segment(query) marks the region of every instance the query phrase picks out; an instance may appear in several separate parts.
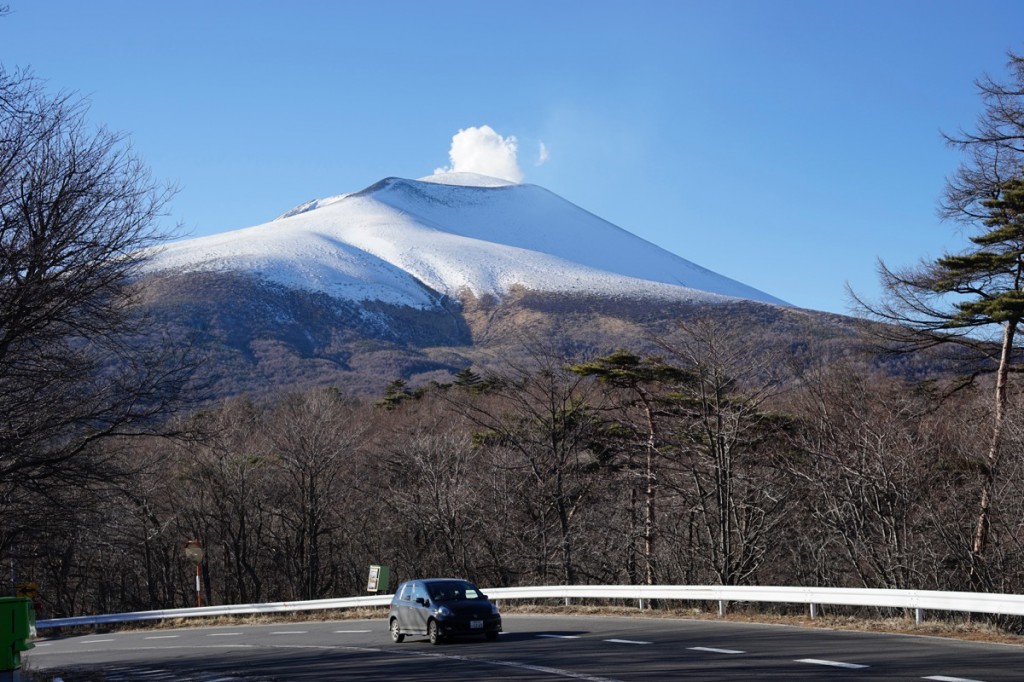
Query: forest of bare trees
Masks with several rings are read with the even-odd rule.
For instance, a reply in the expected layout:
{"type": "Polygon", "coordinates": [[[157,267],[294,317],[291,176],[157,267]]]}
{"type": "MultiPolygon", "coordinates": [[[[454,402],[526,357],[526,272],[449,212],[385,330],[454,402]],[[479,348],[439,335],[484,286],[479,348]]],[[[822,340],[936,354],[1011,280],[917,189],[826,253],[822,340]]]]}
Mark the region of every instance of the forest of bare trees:
{"type": "MultiPolygon", "coordinates": [[[[199,540],[206,552],[202,576],[205,603],[221,604],[361,595],[370,564],[388,564],[393,581],[419,576],[460,575],[489,586],[580,583],[761,584],[971,590],[973,508],[988,442],[978,435],[992,419],[986,390],[948,393],[834,362],[825,367],[776,361],[751,365],[742,340],[728,336],[712,323],[697,323],[664,340],[664,356],[639,358],[624,350],[602,358],[561,358],[537,354],[534,365],[481,376],[466,370],[451,383],[358,404],[331,390],[285,395],[261,405],[236,397],[178,423],[178,437],[122,440],[110,444],[121,476],[83,485],[75,511],[64,510],[13,548],[15,578],[38,583],[43,617],[194,605],[194,564],[183,554],[186,541],[199,540]]],[[[1024,530],[1021,526],[1024,480],[1016,463],[995,493],[985,579],[997,591],[1024,590],[1024,530]]],[[[1024,423],[1012,416],[1006,440],[1007,452],[1020,452],[1024,423]]]]}

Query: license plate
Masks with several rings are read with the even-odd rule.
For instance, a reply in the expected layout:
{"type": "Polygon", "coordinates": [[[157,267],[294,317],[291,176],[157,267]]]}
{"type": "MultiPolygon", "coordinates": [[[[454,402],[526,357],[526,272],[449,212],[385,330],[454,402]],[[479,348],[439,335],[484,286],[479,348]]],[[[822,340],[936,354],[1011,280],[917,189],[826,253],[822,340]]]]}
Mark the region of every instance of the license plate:
{"type": "Polygon", "coordinates": [[[483,620],[470,620],[470,629],[481,629],[485,626],[483,620]]]}

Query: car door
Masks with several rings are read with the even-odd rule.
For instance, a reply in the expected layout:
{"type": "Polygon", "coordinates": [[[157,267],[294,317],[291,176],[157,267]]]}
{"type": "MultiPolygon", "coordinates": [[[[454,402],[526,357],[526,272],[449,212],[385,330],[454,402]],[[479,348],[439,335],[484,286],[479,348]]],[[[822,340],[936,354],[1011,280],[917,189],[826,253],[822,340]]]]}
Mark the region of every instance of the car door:
{"type": "Polygon", "coordinates": [[[413,584],[412,599],[409,610],[410,616],[410,631],[420,634],[426,634],[427,630],[427,624],[430,614],[431,607],[429,595],[425,584],[418,581],[413,584]]]}
{"type": "Polygon", "coordinates": [[[401,587],[397,594],[396,607],[396,615],[402,632],[407,633],[415,632],[413,614],[412,614],[414,603],[412,599],[413,589],[413,582],[406,582],[401,587]]]}

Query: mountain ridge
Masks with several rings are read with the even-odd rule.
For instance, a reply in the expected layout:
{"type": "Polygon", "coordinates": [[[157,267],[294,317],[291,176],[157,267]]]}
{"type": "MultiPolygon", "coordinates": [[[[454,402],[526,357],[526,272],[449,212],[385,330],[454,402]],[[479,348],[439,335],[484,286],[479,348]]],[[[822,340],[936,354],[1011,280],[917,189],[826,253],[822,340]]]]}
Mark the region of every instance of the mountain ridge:
{"type": "Polygon", "coordinates": [[[207,387],[210,401],[236,395],[263,396],[315,387],[331,387],[354,397],[380,395],[390,381],[401,378],[411,386],[447,382],[462,369],[495,367],[506,361],[527,367],[539,347],[571,357],[595,357],[624,347],[646,355],[661,352],[656,340],[687,321],[710,318],[749,338],[758,355],[803,346],[811,339],[850,339],[851,321],[797,308],[672,254],[538,186],[513,184],[483,176],[447,174],[414,180],[387,177],[360,191],[306,202],[262,225],[170,244],[153,254],[138,282],[141,302],[158,322],[154,337],[187,343],[205,358],[198,382],[207,387]]]}
{"type": "Polygon", "coordinates": [[[746,298],[779,305],[786,303],[749,286],[713,272],[642,239],[539,186],[511,184],[481,176],[447,174],[415,180],[387,177],[359,191],[305,202],[269,222],[249,228],[172,243],[155,253],[148,271],[199,271],[248,272],[273,282],[357,301],[375,301],[426,308],[467,291],[476,296],[506,296],[514,286],[542,292],[617,295],[673,300],[710,302],[724,298],[746,298]]]}

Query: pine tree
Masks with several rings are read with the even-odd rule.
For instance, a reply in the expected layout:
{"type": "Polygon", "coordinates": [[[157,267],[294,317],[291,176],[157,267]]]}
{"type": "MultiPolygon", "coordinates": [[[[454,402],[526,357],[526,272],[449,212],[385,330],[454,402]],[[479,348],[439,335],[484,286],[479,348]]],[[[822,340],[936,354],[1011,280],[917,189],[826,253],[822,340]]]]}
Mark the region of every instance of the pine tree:
{"type": "Polygon", "coordinates": [[[469,390],[472,392],[478,390],[482,384],[483,380],[480,375],[474,372],[468,366],[458,372],[455,376],[454,383],[455,386],[469,390]]]}
{"type": "Polygon", "coordinates": [[[967,253],[940,258],[936,263],[934,289],[940,293],[949,293],[964,297],[954,303],[954,311],[947,322],[948,326],[956,328],[974,328],[996,324],[1002,326],[1002,338],[996,375],[995,414],[984,467],[981,495],[971,549],[972,558],[976,564],[982,560],[989,538],[989,521],[993,491],[997,483],[1003,433],[1007,404],[1007,382],[1014,357],[1014,341],[1024,315],[1024,180],[1017,178],[1004,184],[999,197],[982,202],[990,213],[983,223],[990,230],[969,240],[977,246],[967,253]]]}
{"type": "Polygon", "coordinates": [[[884,295],[882,302],[872,305],[850,292],[859,309],[877,319],[891,324],[874,330],[896,352],[907,352],[952,345],[968,351],[967,355],[976,359],[969,367],[968,379],[995,372],[994,414],[988,436],[974,530],[969,551],[971,581],[976,588],[987,588],[985,557],[990,540],[990,523],[994,492],[999,481],[1000,458],[1008,399],[1007,382],[1018,356],[1014,345],[1024,312],[1024,102],[1024,57],[1009,53],[1010,82],[1003,84],[987,76],[976,83],[984,108],[974,131],[946,137],[947,143],[966,154],[955,175],[948,180],[941,208],[943,217],[959,222],[975,234],[969,237],[971,245],[960,254],[950,255],[900,271],[879,263],[884,295]],[[997,325],[1002,328],[999,341],[984,338],[983,329],[997,325]]]}
{"type": "Polygon", "coordinates": [[[891,339],[902,340],[917,348],[952,342],[981,352],[988,363],[978,365],[975,371],[978,375],[988,367],[994,367],[995,379],[994,414],[983,464],[980,496],[970,550],[972,580],[980,587],[984,587],[981,571],[988,544],[993,493],[998,483],[1008,397],[1008,381],[1014,362],[1020,360],[1014,344],[1024,316],[1024,178],[1014,178],[1001,185],[997,197],[980,202],[987,214],[981,223],[987,230],[968,239],[972,245],[961,253],[948,255],[909,271],[897,273],[883,268],[883,283],[890,296],[889,306],[894,301],[916,313],[899,319],[895,306],[888,309],[887,318],[908,326],[888,329],[891,339]],[[980,335],[980,330],[995,325],[1002,327],[999,343],[992,343],[980,335]]]}
{"type": "Polygon", "coordinates": [[[375,403],[375,406],[390,410],[394,409],[399,406],[402,402],[415,396],[407,389],[407,383],[401,379],[395,379],[389,383],[385,390],[383,398],[375,403]]]}
{"type": "Polygon", "coordinates": [[[632,426],[642,441],[643,456],[644,518],[642,533],[644,544],[644,582],[654,585],[656,578],[655,554],[657,538],[657,473],[660,436],[656,417],[662,390],[689,379],[691,375],[680,369],[667,364],[661,358],[653,357],[641,357],[629,351],[620,349],[607,356],[588,362],[569,366],[570,371],[585,376],[595,377],[601,382],[618,388],[625,398],[626,406],[640,409],[640,422],[632,426]]]}

